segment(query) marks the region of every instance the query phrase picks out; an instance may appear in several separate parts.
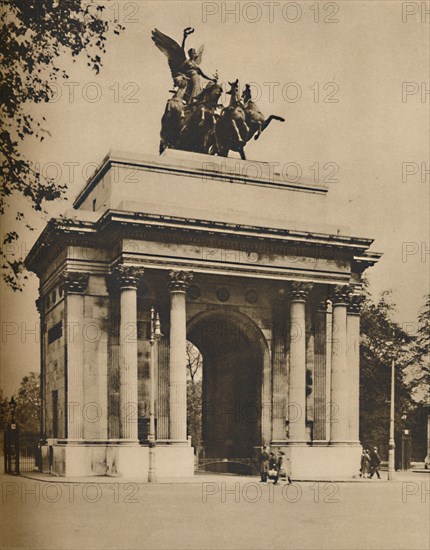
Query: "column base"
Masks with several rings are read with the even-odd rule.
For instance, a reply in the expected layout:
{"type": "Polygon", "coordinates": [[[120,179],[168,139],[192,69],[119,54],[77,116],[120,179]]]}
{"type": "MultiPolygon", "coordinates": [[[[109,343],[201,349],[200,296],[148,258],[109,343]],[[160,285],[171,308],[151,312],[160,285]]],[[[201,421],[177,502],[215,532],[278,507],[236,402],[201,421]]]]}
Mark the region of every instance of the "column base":
{"type": "Polygon", "coordinates": [[[344,441],[330,441],[329,444],[331,446],[357,446],[361,447],[361,443],[358,441],[350,440],[346,440],[344,441]]]}
{"type": "Polygon", "coordinates": [[[190,440],[185,440],[165,439],[157,439],[157,446],[158,444],[165,445],[186,446],[188,447],[192,445],[191,444],[190,440]]]}
{"type": "Polygon", "coordinates": [[[116,444],[120,445],[135,446],[139,446],[140,444],[138,439],[119,439],[116,444]]]}

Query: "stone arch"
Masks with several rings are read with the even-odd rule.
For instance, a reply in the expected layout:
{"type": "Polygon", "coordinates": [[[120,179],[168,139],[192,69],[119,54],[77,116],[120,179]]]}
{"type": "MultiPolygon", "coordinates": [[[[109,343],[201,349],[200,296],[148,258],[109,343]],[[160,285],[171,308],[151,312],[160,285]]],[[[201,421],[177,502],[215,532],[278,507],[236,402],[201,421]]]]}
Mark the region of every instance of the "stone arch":
{"type": "Polygon", "coordinates": [[[253,319],[239,311],[220,306],[196,314],[187,322],[187,337],[203,354],[203,436],[209,454],[224,453],[229,459],[234,452],[240,456],[254,456],[258,446],[270,443],[271,431],[271,374],[269,345],[265,336],[253,319]]]}

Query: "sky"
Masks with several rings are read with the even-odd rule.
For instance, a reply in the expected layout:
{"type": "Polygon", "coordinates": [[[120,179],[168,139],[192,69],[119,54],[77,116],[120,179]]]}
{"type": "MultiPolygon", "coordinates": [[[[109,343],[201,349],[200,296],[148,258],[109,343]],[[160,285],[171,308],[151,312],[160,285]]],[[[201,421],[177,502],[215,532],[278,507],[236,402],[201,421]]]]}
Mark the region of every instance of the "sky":
{"type": "MultiPolygon", "coordinates": [[[[67,85],[58,82],[53,102],[28,108],[37,117],[45,116],[51,136],[40,143],[29,138],[22,149],[46,174],[68,184],[67,199],[48,204],[46,216],[25,209],[27,219],[37,230],[21,232],[20,252],[26,255],[49,219],[64,212],[109,150],[158,154],[160,121],[172,84],[166,59],[151,41],[151,30],[156,28],[180,42],[184,27],[192,26],[196,31],[187,39],[187,47],[205,46],[201,69],[210,76],[217,70],[222,83],[239,78],[241,85],[252,83],[253,95],[263,113],[284,116],[285,124],[273,122],[259,140],[246,146],[247,159],[275,162],[300,169],[303,179],[317,178],[329,186],[328,198],[329,223],[348,226],[351,234],[375,239],[370,250],[384,253],[378,264],[366,272],[374,298],[389,288],[397,307],[394,317],[410,334],[416,330],[417,314],[429,289],[430,244],[429,239],[429,89],[429,15],[422,11],[422,2],[381,1],[297,2],[161,2],[129,1],[103,2],[111,17],[117,16],[126,29],[120,36],[110,37],[99,76],[89,70],[83,58],[74,63],[69,55],[62,55],[62,64],[70,77],[67,85]]],[[[39,370],[38,315],[34,304],[39,281],[32,273],[23,292],[14,293],[1,282],[2,314],[1,388],[7,396],[16,390],[25,373],[39,370]]],[[[13,209],[2,219],[2,233],[13,228],[13,209]]]]}

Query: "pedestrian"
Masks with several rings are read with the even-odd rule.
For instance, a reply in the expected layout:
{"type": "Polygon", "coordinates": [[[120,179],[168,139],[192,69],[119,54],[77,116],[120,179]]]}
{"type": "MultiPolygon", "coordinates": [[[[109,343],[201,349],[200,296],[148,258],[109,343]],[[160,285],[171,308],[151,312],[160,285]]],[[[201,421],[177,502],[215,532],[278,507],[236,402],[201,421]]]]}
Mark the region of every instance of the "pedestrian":
{"type": "Polygon", "coordinates": [[[369,474],[370,466],[370,457],[368,449],[363,448],[362,451],[360,469],[360,477],[366,478],[369,474]]]}
{"type": "Polygon", "coordinates": [[[287,472],[287,462],[285,458],[285,453],[282,451],[279,452],[278,461],[278,475],[279,479],[284,480],[289,484],[291,483],[291,480],[287,472]]]}
{"type": "Polygon", "coordinates": [[[377,447],[374,447],[370,454],[370,473],[369,477],[372,478],[375,473],[376,473],[378,479],[381,479],[379,471],[379,468],[381,463],[381,459],[378,453],[378,451],[377,447]]]}
{"type": "Polygon", "coordinates": [[[267,482],[268,469],[269,457],[267,446],[264,446],[261,452],[259,457],[260,467],[260,482],[267,482]]]}
{"type": "Polygon", "coordinates": [[[279,477],[278,466],[278,462],[273,452],[270,452],[269,456],[268,467],[268,473],[269,479],[272,479],[275,485],[277,484],[279,477]]]}

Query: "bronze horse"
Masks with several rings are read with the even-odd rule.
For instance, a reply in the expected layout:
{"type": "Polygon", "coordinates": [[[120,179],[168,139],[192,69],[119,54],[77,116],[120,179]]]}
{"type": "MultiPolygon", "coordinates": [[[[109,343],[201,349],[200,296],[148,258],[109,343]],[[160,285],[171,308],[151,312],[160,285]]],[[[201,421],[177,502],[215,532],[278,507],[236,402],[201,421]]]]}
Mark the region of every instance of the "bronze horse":
{"type": "Polygon", "coordinates": [[[246,160],[244,152],[244,146],[248,140],[249,128],[246,122],[246,114],[239,97],[239,82],[237,78],[233,83],[229,82],[230,88],[227,94],[231,95],[229,106],[223,109],[217,121],[215,128],[215,143],[210,152],[227,158],[229,150],[238,152],[243,160],[246,160]]]}
{"type": "Polygon", "coordinates": [[[170,90],[175,94],[167,102],[165,110],[162,118],[161,125],[159,153],[161,154],[166,148],[176,148],[180,134],[185,122],[184,108],[185,104],[183,99],[188,85],[188,78],[181,74],[179,74],[174,80],[175,86],[177,86],[177,90],[170,90]]]}
{"type": "Polygon", "coordinates": [[[285,118],[275,115],[271,115],[266,119],[258,108],[256,104],[251,98],[251,92],[250,85],[246,84],[242,94],[242,100],[244,104],[247,126],[248,124],[249,130],[247,141],[249,141],[253,136],[256,141],[264,130],[265,130],[272,120],[275,120],[285,122],[285,118]]]}

